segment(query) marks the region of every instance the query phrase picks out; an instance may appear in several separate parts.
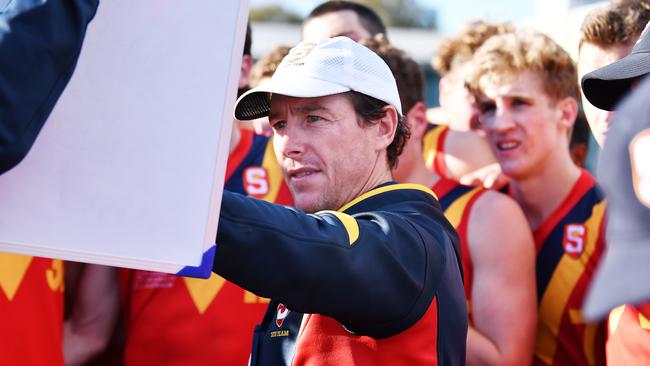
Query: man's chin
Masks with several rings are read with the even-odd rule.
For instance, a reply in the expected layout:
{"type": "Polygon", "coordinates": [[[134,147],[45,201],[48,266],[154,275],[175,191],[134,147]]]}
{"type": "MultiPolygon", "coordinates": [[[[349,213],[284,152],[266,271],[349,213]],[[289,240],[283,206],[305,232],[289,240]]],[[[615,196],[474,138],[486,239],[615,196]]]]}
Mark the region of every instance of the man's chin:
{"type": "Polygon", "coordinates": [[[325,210],[327,210],[320,196],[321,195],[316,194],[298,193],[293,196],[294,202],[294,206],[308,213],[313,213],[325,210]]]}

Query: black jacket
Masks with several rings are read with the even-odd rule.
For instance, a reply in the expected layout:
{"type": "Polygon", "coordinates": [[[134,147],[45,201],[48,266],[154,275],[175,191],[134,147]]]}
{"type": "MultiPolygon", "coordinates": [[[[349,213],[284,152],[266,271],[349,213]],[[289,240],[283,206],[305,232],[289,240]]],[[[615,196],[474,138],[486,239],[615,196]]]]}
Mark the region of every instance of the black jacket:
{"type": "MultiPolygon", "coordinates": [[[[458,239],[454,230],[444,217],[437,200],[427,188],[417,185],[386,184],[366,193],[338,212],[329,211],[308,215],[299,210],[276,205],[224,191],[218,233],[214,271],[228,280],[258,295],[275,299],[294,311],[324,315],[334,318],[352,333],[380,338],[396,335],[416,323],[424,315],[435,295],[439,308],[438,343],[439,363],[447,365],[464,365],[467,326],[467,311],[462,279],[458,239]]],[[[262,337],[254,342],[258,348],[269,339],[258,329],[262,337]]],[[[259,364],[266,364],[263,356],[252,355],[259,364]]],[[[266,321],[275,321],[274,316],[266,316],[266,321]]],[[[271,331],[272,327],[262,324],[265,329],[271,331]]]]}

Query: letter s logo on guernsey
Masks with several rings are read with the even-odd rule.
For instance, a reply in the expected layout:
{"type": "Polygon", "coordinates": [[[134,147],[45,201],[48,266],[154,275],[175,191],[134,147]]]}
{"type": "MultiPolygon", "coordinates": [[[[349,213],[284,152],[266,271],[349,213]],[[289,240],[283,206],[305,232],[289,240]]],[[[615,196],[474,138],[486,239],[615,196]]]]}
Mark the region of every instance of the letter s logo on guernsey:
{"type": "Polygon", "coordinates": [[[290,312],[290,310],[286,308],[286,306],[280,303],[277,308],[276,323],[277,327],[281,327],[285,319],[288,315],[290,312]]]}
{"type": "Polygon", "coordinates": [[[249,196],[256,198],[261,198],[268,194],[270,189],[268,173],[264,167],[254,166],[255,167],[250,167],[244,170],[243,175],[243,185],[246,192],[249,196]]]}
{"type": "Polygon", "coordinates": [[[572,257],[577,258],[583,253],[585,245],[587,232],[585,225],[581,224],[566,224],[564,232],[563,247],[565,252],[572,257]]]}

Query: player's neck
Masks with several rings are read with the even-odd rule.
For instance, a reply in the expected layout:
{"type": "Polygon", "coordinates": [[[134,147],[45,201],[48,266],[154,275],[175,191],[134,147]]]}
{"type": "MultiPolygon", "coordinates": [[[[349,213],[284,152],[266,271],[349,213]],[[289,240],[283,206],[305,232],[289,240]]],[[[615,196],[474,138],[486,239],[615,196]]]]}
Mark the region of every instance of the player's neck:
{"type": "Polygon", "coordinates": [[[510,185],[513,197],[518,202],[522,208],[531,228],[535,230],[556,210],[565,199],[579,178],[581,173],[580,169],[573,163],[567,150],[567,153],[554,154],[554,158],[548,159],[536,173],[528,177],[521,179],[512,179],[510,185]]]}
{"type": "MultiPolygon", "coordinates": [[[[415,162],[409,162],[408,161],[408,166],[399,167],[401,168],[393,171],[393,178],[400,183],[416,183],[430,188],[438,182],[441,178],[439,175],[433,172],[419,159],[415,162]]],[[[407,164],[405,160],[404,162],[398,162],[398,164],[407,164]]],[[[421,152],[418,156],[422,156],[421,152]]]]}

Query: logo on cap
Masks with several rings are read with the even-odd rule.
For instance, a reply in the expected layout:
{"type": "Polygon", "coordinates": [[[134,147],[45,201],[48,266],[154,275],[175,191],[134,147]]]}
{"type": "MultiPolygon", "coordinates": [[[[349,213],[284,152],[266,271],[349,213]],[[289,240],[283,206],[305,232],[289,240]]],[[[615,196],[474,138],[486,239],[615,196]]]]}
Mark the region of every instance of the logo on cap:
{"type": "Polygon", "coordinates": [[[632,140],[629,147],[633,186],[636,196],[641,203],[650,209],[650,164],[648,164],[648,156],[650,156],[650,128],[638,133],[632,140]]]}
{"type": "Polygon", "coordinates": [[[564,231],[563,246],[565,253],[574,258],[577,258],[583,253],[585,245],[587,232],[586,226],[582,224],[567,224],[564,231]]]}
{"type": "Polygon", "coordinates": [[[276,327],[281,327],[284,321],[290,312],[290,310],[286,308],[286,306],[280,303],[277,308],[276,323],[276,327]]]}
{"type": "Polygon", "coordinates": [[[299,44],[290,50],[287,56],[285,57],[284,62],[288,65],[296,65],[299,61],[303,59],[316,47],[315,43],[308,42],[304,42],[299,44]]]}

